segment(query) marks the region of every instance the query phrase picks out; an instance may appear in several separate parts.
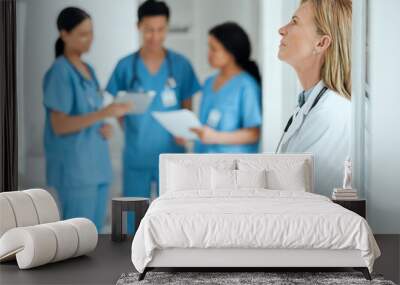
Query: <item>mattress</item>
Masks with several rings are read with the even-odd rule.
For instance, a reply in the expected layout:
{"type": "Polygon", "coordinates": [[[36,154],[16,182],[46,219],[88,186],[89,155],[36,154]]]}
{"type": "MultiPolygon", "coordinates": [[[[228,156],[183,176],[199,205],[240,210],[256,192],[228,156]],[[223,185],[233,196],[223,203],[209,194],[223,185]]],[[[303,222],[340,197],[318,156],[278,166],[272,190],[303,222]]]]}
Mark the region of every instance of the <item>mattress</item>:
{"type": "Polygon", "coordinates": [[[266,249],[306,249],[359,250],[366,265],[371,272],[375,258],[379,257],[380,252],[369,226],[364,218],[334,203],[327,197],[307,192],[258,189],[243,189],[239,191],[200,192],[195,190],[166,193],[154,201],[142,220],[132,243],[132,261],[137,271],[142,272],[148,263],[153,259],[155,250],[174,248],[184,249],[189,248],[209,249],[227,248],[266,249]]]}

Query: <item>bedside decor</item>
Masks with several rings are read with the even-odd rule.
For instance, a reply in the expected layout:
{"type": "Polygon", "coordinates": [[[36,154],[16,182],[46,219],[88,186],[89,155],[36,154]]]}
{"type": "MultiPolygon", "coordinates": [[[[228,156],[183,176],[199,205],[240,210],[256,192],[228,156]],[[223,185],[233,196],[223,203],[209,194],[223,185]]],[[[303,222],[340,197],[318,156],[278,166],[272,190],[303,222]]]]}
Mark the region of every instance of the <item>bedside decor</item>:
{"type": "Polygon", "coordinates": [[[358,199],[358,197],[357,190],[352,188],[352,163],[350,159],[348,158],[344,163],[344,175],[342,188],[334,188],[334,190],[332,194],[332,199],[345,200],[354,200],[358,199]]]}

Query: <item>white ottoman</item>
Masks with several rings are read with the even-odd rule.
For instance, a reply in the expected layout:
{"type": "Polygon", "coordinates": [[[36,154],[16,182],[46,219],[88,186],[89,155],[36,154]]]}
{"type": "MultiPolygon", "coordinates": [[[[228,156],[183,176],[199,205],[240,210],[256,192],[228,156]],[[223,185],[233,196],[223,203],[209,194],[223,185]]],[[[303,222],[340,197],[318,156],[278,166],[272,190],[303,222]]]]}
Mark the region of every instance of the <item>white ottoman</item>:
{"type": "Polygon", "coordinates": [[[85,218],[78,218],[60,221],[59,212],[55,202],[51,195],[47,191],[40,189],[33,189],[24,191],[6,192],[0,193],[0,262],[16,259],[20,269],[27,269],[45,264],[83,255],[95,249],[98,239],[98,234],[95,225],[89,220],[85,218]]]}

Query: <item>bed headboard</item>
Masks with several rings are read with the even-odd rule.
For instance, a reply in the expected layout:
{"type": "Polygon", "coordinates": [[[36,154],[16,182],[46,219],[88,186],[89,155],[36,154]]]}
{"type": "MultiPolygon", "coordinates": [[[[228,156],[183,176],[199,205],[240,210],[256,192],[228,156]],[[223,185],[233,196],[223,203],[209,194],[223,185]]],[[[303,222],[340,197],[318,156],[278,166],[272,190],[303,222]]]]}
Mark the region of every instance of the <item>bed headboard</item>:
{"type": "Polygon", "coordinates": [[[212,166],[214,165],[231,163],[235,169],[237,169],[237,165],[241,163],[247,164],[260,163],[271,165],[281,163],[300,163],[304,162],[308,170],[306,173],[309,187],[305,190],[308,192],[314,192],[314,163],[312,154],[273,154],[261,153],[259,154],[161,154],[159,161],[159,191],[160,195],[166,193],[167,189],[167,184],[168,174],[167,176],[168,163],[172,162],[179,163],[188,163],[192,165],[206,166],[208,165],[212,166]]]}

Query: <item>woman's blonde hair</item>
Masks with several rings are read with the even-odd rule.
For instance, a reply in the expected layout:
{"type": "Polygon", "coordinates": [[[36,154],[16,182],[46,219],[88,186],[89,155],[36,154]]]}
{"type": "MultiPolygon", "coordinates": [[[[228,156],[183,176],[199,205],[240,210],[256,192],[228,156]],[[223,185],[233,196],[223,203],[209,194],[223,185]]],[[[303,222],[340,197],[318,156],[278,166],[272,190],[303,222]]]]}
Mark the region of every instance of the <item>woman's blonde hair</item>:
{"type": "Polygon", "coordinates": [[[321,72],[321,77],[324,83],[331,89],[350,100],[351,98],[351,38],[352,16],[352,0],[301,0],[301,4],[311,1],[314,12],[314,21],[319,35],[328,35],[331,39],[331,44],[327,50],[321,72]]]}

